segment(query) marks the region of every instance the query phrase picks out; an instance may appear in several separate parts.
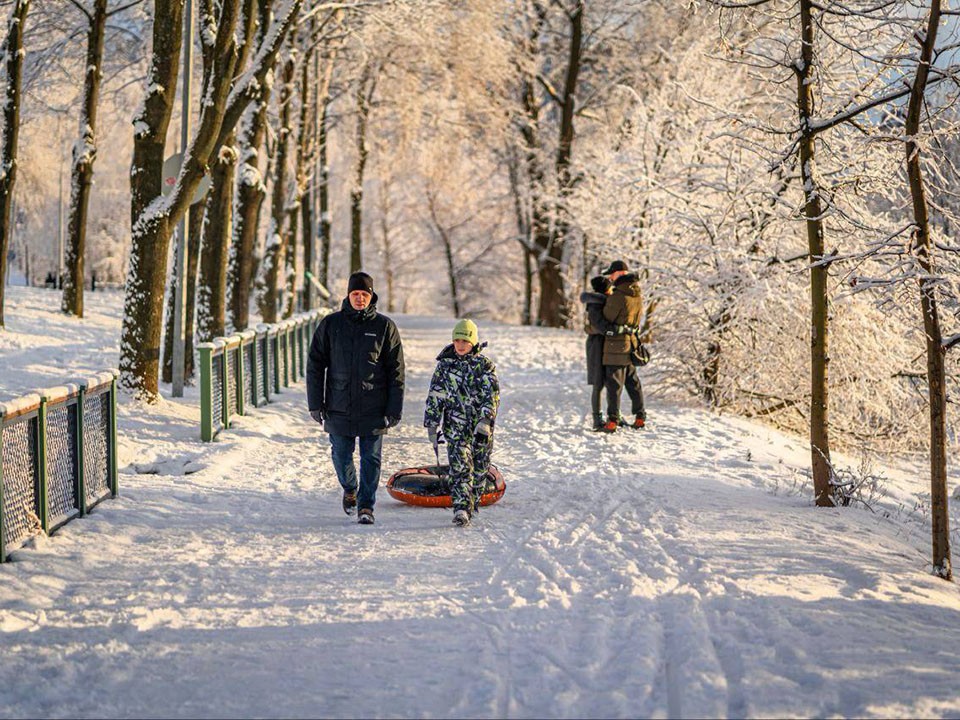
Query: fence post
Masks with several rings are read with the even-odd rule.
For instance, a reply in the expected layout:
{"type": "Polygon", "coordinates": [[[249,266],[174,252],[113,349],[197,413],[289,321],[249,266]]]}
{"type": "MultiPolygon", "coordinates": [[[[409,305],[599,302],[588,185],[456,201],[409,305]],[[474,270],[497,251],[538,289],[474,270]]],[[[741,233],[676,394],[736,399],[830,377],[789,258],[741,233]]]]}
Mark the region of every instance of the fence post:
{"type": "Polygon", "coordinates": [[[286,362],[285,387],[289,387],[294,383],[296,362],[293,351],[293,343],[292,322],[286,321],[283,331],[286,339],[285,343],[286,353],[286,362]]]}
{"type": "Polygon", "coordinates": [[[261,323],[256,326],[257,337],[256,341],[258,344],[263,343],[263,352],[261,368],[262,375],[258,374],[258,378],[262,385],[264,396],[264,404],[269,403],[272,384],[272,375],[270,357],[270,347],[269,326],[261,323]]]}
{"type": "Polygon", "coordinates": [[[238,415],[244,415],[245,393],[245,384],[244,379],[245,371],[244,367],[245,363],[243,341],[242,335],[237,334],[232,337],[236,342],[237,346],[236,351],[236,364],[234,368],[234,374],[237,391],[236,402],[238,415]]]}
{"type": "Polygon", "coordinates": [[[75,484],[78,496],[78,507],[81,518],[87,514],[86,499],[85,469],[84,436],[85,432],[84,415],[84,406],[88,381],[83,381],[79,385],[76,407],[76,435],[77,439],[76,450],[76,469],[77,475],[75,484]]]}
{"type": "Polygon", "coordinates": [[[230,410],[228,382],[229,382],[228,371],[228,349],[226,340],[222,338],[218,338],[214,341],[216,346],[220,349],[220,352],[215,360],[220,363],[220,372],[222,407],[222,424],[224,430],[230,428],[230,410]]]}
{"type": "Polygon", "coordinates": [[[37,499],[37,506],[41,527],[44,533],[49,533],[49,528],[47,462],[47,404],[48,396],[44,390],[40,392],[40,406],[38,412],[36,447],[38,448],[37,459],[37,474],[39,481],[38,485],[39,493],[37,499]]]}
{"type": "Polygon", "coordinates": [[[273,371],[273,386],[275,395],[281,393],[280,352],[280,340],[279,332],[276,326],[271,326],[269,348],[270,346],[273,371]]]}
{"type": "Polygon", "coordinates": [[[242,415],[247,415],[247,407],[256,407],[256,364],[255,357],[256,347],[252,340],[255,334],[248,330],[239,333],[240,341],[239,353],[240,363],[238,374],[241,387],[238,397],[238,412],[242,415]],[[249,385],[253,390],[253,397],[247,398],[247,390],[248,386],[247,379],[250,375],[252,379],[249,385]],[[252,361],[248,363],[247,354],[248,348],[252,348],[254,352],[252,361]]]}
{"type": "Polygon", "coordinates": [[[110,396],[110,426],[109,430],[110,434],[109,469],[111,497],[116,498],[119,494],[118,452],[117,415],[117,380],[119,376],[119,372],[114,369],[109,392],[110,396]]]}
{"type": "Polygon", "coordinates": [[[299,379],[303,379],[305,376],[306,354],[306,334],[308,325],[306,319],[301,319],[298,324],[297,335],[298,339],[299,359],[299,379]]]}
{"type": "Polygon", "coordinates": [[[205,442],[212,442],[213,434],[212,359],[212,353],[215,346],[211,343],[206,342],[198,344],[200,381],[201,440],[205,442]]]}

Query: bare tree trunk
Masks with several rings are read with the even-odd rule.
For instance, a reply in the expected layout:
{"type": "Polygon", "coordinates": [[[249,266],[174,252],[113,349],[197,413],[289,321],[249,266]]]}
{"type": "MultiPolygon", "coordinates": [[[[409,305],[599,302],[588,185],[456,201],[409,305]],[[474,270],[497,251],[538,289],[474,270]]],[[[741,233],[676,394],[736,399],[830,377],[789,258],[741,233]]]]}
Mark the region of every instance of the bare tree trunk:
{"type": "MultiPolygon", "coordinates": [[[[522,85],[522,101],[525,117],[521,130],[526,152],[525,160],[530,199],[531,249],[526,259],[527,265],[526,271],[530,273],[529,265],[535,258],[537,275],[540,286],[540,303],[538,309],[538,322],[543,322],[543,313],[552,314],[542,300],[547,293],[555,301],[560,271],[556,268],[557,273],[544,269],[550,262],[549,254],[553,237],[550,228],[549,209],[544,198],[546,194],[545,177],[540,156],[542,151],[540,135],[539,100],[536,90],[536,72],[530,72],[524,77],[522,85]]],[[[529,64],[533,66],[538,57],[540,37],[546,18],[546,9],[542,2],[534,0],[532,7],[535,17],[527,40],[526,53],[529,64]]],[[[529,294],[531,304],[533,294],[531,286],[529,294]]],[[[529,313],[532,323],[532,305],[529,313]]]]}
{"type": "Polygon", "coordinates": [[[80,123],[80,137],[73,150],[73,162],[71,178],[71,197],[69,209],[68,234],[65,256],[65,274],[63,286],[62,311],[83,318],[84,304],[84,272],[87,217],[97,146],[98,108],[101,81],[105,31],[107,19],[107,0],[94,0],[93,12],[87,16],[89,22],[86,57],[83,102],[80,123]]]}
{"type": "Polygon", "coordinates": [[[237,152],[234,146],[236,136],[230,135],[212,168],[212,184],[206,201],[203,240],[200,251],[200,275],[197,302],[197,337],[204,342],[226,335],[226,273],[231,232],[232,206],[237,152]]]}
{"type": "Polygon", "coordinates": [[[933,247],[930,234],[928,210],[920,158],[922,145],[918,140],[923,110],[924,95],[931,67],[941,15],[941,0],[931,0],[927,29],[921,40],[921,52],[910,97],[904,131],[908,176],[913,208],[914,222],[911,250],[916,257],[922,271],[919,275],[920,297],[926,341],[928,391],[929,396],[931,495],[932,547],[932,562],[934,574],[946,580],[952,580],[952,568],[950,547],[947,482],[945,352],[936,292],[938,282],[932,256],[933,247]]]}
{"type": "Polygon", "coordinates": [[[150,399],[158,394],[157,376],[160,359],[160,337],[162,304],[166,275],[168,242],[171,226],[169,216],[147,210],[161,194],[165,141],[173,106],[182,41],[182,2],[175,0],[155,0],[153,28],[153,60],[150,65],[147,96],[139,116],[135,119],[134,148],[131,176],[131,215],[133,244],[126,286],[120,360],[121,382],[124,386],[150,399]]]}
{"type": "Polygon", "coordinates": [[[332,221],[330,213],[329,188],[328,143],[329,136],[327,129],[329,98],[322,100],[321,106],[318,133],[319,171],[320,175],[317,180],[318,206],[318,230],[320,249],[318,276],[320,282],[329,289],[329,263],[331,244],[332,221]]]}
{"type": "MultiPolygon", "coordinates": [[[[226,335],[226,297],[227,265],[231,239],[234,188],[238,155],[236,132],[231,132],[227,136],[211,170],[211,188],[207,196],[204,207],[203,239],[200,250],[200,272],[197,296],[197,336],[202,342],[226,335]]],[[[244,0],[240,19],[242,32],[242,44],[236,70],[242,72],[254,47],[254,37],[258,27],[257,0],[244,0]]]]}
{"type": "Polygon", "coordinates": [[[268,232],[266,249],[258,280],[258,304],[264,323],[273,323],[277,321],[279,308],[279,286],[280,268],[284,266],[287,244],[285,232],[286,177],[287,157],[290,131],[291,99],[293,95],[293,86],[295,65],[292,57],[288,57],[284,64],[282,75],[282,83],[279,100],[280,107],[279,130],[277,140],[271,206],[271,220],[268,232]]]}
{"type": "Polygon", "coordinates": [[[286,240],[284,286],[283,318],[290,318],[296,310],[297,305],[296,290],[298,271],[298,254],[297,239],[300,231],[298,226],[300,213],[299,203],[290,205],[285,209],[288,217],[288,230],[285,236],[286,240]]]}
{"type": "Polygon", "coordinates": [[[524,205],[520,189],[520,171],[519,162],[512,147],[508,151],[508,176],[514,201],[514,209],[517,228],[517,239],[522,249],[524,265],[524,284],[523,303],[521,313],[522,323],[529,326],[532,322],[532,287],[533,281],[531,224],[529,214],[524,205]]]}
{"type": "Polygon", "coordinates": [[[264,150],[269,98],[267,90],[258,105],[249,109],[240,132],[240,151],[243,161],[240,166],[236,192],[233,235],[229,258],[228,279],[230,299],[231,324],[235,330],[244,330],[249,326],[250,294],[254,276],[254,252],[261,209],[266,196],[266,189],[259,165],[260,157],[264,150]]]}
{"type": "Polygon", "coordinates": [[[813,0],[800,0],[802,44],[801,57],[795,68],[797,80],[800,129],[799,149],[801,177],[805,195],[804,213],[808,240],[811,283],[811,404],[810,433],[815,501],[818,506],[834,506],[830,488],[832,473],[829,442],[828,350],[829,308],[827,283],[829,260],[824,257],[824,231],[819,187],[815,171],[815,138],[811,128],[814,110],[813,88],[815,81],[813,50],[814,37],[813,0]]]}
{"type": "Polygon", "coordinates": [[[431,219],[442,242],[447,266],[448,282],[450,288],[452,305],[454,316],[458,318],[461,316],[461,306],[458,288],[458,281],[451,235],[444,226],[439,216],[435,194],[428,191],[427,198],[431,219]]]}
{"type": "Polygon", "coordinates": [[[541,256],[540,271],[541,292],[538,319],[543,326],[566,327],[570,319],[570,311],[563,274],[564,261],[563,255],[571,230],[566,202],[572,189],[570,166],[574,136],[573,122],[576,100],[576,92],[581,60],[584,0],[577,0],[576,5],[568,13],[571,29],[567,71],[562,95],[560,133],[556,164],[557,184],[559,196],[555,215],[556,219],[549,245],[541,256]]]}
{"type": "MultiPolygon", "coordinates": [[[[290,249],[287,255],[287,287],[288,297],[285,317],[291,316],[306,298],[299,298],[298,287],[306,289],[311,286],[309,282],[298,270],[298,264],[302,262],[304,271],[309,270],[312,251],[312,237],[309,184],[310,178],[309,165],[312,153],[312,127],[315,123],[310,123],[310,72],[311,60],[314,50],[310,47],[301,61],[300,88],[300,104],[295,172],[295,197],[290,209],[290,249]],[[298,232],[302,237],[302,256],[297,246],[298,232]],[[302,224],[302,230],[298,230],[298,219],[302,224]]],[[[310,45],[309,35],[306,43],[310,45]]]]}
{"type": "MultiPolygon", "coordinates": [[[[254,255],[261,208],[266,195],[266,191],[260,166],[260,158],[264,150],[268,112],[272,84],[264,88],[258,101],[248,107],[241,122],[239,134],[240,161],[235,199],[233,237],[229,253],[228,274],[229,309],[233,328],[238,331],[247,329],[249,323],[250,293],[255,275],[254,255]]],[[[262,46],[270,19],[272,0],[257,0],[258,16],[257,47],[262,46]]]]}
{"type": "Polygon", "coordinates": [[[3,109],[3,141],[0,147],[0,327],[5,327],[4,309],[8,256],[14,221],[12,210],[14,199],[14,188],[17,174],[20,118],[24,52],[23,43],[25,23],[31,0],[15,0],[6,38],[3,47],[6,63],[6,84],[3,109]]]}
{"type": "Polygon", "coordinates": [[[350,273],[356,272],[362,268],[362,214],[364,173],[369,154],[367,143],[367,133],[370,105],[377,81],[376,72],[369,63],[364,69],[358,84],[356,95],[357,111],[356,142],[357,155],[353,185],[350,196],[351,218],[351,238],[350,273]]]}
{"type": "Polygon", "coordinates": [[[387,312],[395,312],[395,295],[394,291],[396,271],[394,266],[393,245],[393,240],[390,233],[390,221],[389,216],[391,208],[390,199],[391,183],[389,179],[381,176],[379,199],[380,228],[384,255],[384,272],[387,290],[387,312]]]}

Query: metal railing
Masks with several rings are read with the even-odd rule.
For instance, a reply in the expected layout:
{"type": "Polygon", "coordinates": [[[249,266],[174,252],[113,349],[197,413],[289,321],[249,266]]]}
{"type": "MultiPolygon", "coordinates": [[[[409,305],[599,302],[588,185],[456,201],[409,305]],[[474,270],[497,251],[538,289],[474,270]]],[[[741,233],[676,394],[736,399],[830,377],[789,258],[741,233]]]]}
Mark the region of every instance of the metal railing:
{"type": "Polygon", "coordinates": [[[34,535],[41,533],[50,535],[70,520],[85,515],[101,500],[118,495],[116,384],[117,372],[110,371],[76,384],[43,390],[0,405],[0,562],[6,561],[8,554],[34,535]]]}
{"type": "Polygon", "coordinates": [[[237,415],[246,415],[251,408],[260,407],[270,402],[271,397],[305,377],[307,356],[314,331],[322,318],[329,313],[327,308],[301,314],[283,322],[269,325],[258,325],[256,329],[198,345],[200,377],[201,439],[206,442],[212,441],[220,431],[231,426],[231,418],[237,415]]]}

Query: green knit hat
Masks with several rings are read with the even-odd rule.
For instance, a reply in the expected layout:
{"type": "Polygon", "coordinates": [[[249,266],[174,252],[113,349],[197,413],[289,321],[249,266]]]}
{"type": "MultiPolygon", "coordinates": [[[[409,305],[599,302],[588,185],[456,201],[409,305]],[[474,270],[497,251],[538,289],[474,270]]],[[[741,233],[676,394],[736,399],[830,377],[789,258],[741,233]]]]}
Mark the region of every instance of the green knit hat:
{"type": "Polygon", "coordinates": [[[471,320],[467,319],[462,319],[457,322],[453,330],[452,337],[453,340],[464,340],[469,342],[474,345],[478,345],[479,337],[477,325],[471,320]]]}

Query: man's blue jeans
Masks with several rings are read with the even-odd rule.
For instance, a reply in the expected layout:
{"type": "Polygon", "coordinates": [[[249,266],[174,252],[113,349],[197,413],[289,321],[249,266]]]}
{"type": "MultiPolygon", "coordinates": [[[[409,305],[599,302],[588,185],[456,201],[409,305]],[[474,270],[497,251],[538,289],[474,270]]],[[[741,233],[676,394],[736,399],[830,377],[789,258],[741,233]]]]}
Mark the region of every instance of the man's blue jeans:
{"type": "Polygon", "coordinates": [[[379,481],[381,467],[382,435],[361,436],[359,440],[360,454],[360,479],[358,488],[357,474],[353,459],[356,437],[346,436],[330,434],[333,464],[340,483],[344,490],[350,492],[357,492],[357,504],[360,509],[367,508],[374,509],[375,496],[379,481]]]}

